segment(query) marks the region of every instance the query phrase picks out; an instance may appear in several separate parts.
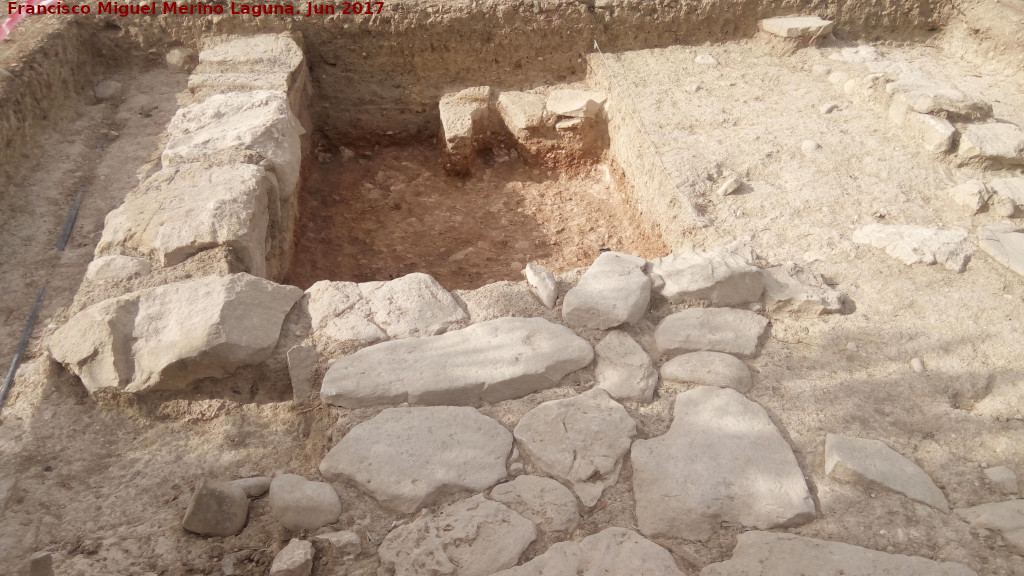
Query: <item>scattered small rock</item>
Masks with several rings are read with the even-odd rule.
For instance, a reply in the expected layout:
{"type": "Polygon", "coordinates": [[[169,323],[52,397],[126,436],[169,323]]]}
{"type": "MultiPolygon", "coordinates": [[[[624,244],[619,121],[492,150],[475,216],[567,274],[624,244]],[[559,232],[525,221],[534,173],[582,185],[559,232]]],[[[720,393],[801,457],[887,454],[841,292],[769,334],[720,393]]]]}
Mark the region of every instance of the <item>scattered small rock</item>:
{"type": "Polygon", "coordinates": [[[297,539],[293,539],[275,556],[269,572],[270,576],[310,576],[312,571],[314,552],[312,544],[307,541],[297,539]]]}
{"type": "Polygon", "coordinates": [[[801,150],[806,154],[811,154],[817,152],[822,147],[816,141],[810,140],[804,140],[801,144],[801,150]]]}
{"type": "Polygon", "coordinates": [[[717,190],[717,195],[724,197],[732,194],[741,187],[742,181],[736,176],[730,176],[725,181],[717,190]]]}
{"type": "Polygon", "coordinates": [[[1019,491],[1017,476],[1011,469],[1005,466],[985,468],[984,473],[987,479],[1004,494],[1017,494],[1019,491]]]}
{"type": "Polygon", "coordinates": [[[752,378],[749,368],[739,359],[731,355],[718,352],[701,351],[677,356],[663,365],[661,369],[661,375],[664,380],[679,382],[690,382],[704,386],[728,387],[736,390],[741,393],[747,393],[752,386],[752,378]]]}
{"type": "Polygon", "coordinates": [[[196,487],[182,523],[184,530],[205,536],[232,536],[242,531],[248,517],[249,498],[242,489],[230,483],[202,479],[196,487]]]}
{"type": "Polygon", "coordinates": [[[867,488],[888,490],[948,513],[949,506],[943,493],[922,469],[905,457],[897,453],[884,443],[877,440],[848,437],[835,434],[827,434],[825,444],[826,475],[839,478],[867,488]]]}
{"type": "Polygon", "coordinates": [[[629,400],[645,403],[651,402],[658,382],[658,373],[650,357],[634,339],[624,332],[613,329],[595,348],[595,379],[598,387],[604,390],[615,400],[629,400]]]}
{"type": "Polygon", "coordinates": [[[554,308],[556,301],[558,292],[556,279],[552,273],[542,266],[533,262],[529,262],[523,272],[528,282],[542,303],[549,308],[554,308]]]}
{"type": "Polygon", "coordinates": [[[719,62],[712,56],[708,54],[699,54],[694,58],[694,62],[698,64],[707,65],[717,65],[719,62]]]}
{"type": "Polygon", "coordinates": [[[924,373],[924,366],[922,360],[919,358],[913,358],[910,363],[912,368],[914,372],[919,373],[924,373]]]}
{"type": "Polygon", "coordinates": [[[581,520],[578,512],[576,498],[570,490],[557,481],[539,476],[523,475],[510,482],[497,485],[491,490],[489,498],[503,504],[534,523],[540,531],[547,533],[558,532],[570,533],[575,530],[581,520]]]}
{"type": "Polygon", "coordinates": [[[270,514],[289,530],[314,530],[337,521],[342,511],[340,499],[332,486],[324,482],[311,481],[301,476],[290,474],[282,474],[273,479],[269,492],[270,514]]]}
{"type": "Polygon", "coordinates": [[[789,261],[782,265],[764,270],[765,287],[764,296],[765,308],[772,314],[787,314],[803,316],[815,316],[842,312],[845,297],[843,293],[828,286],[823,277],[814,271],[789,261]]]}
{"type": "Polygon", "coordinates": [[[819,107],[819,112],[824,115],[830,114],[831,113],[838,109],[838,105],[834,103],[826,103],[819,107]]]}

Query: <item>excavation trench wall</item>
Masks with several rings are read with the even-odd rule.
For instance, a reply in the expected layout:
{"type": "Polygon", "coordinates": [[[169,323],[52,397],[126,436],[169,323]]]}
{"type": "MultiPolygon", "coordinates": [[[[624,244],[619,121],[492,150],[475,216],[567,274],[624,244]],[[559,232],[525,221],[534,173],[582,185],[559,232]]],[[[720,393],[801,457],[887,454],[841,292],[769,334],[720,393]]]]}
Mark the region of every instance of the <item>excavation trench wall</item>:
{"type": "Polygon", "coordinates": [[[585,55],[592,52],[595,40],[606,52],[735,39],[754,34],[760,18],[795,13],[813,13],[837,20],[836,35],[849,38],[918,38],[942,27],[954,13],[945,0],[881,1],[860,0],[763,2],[758,0],[666,1],[620,0],[608,8],[595,8],[592,2],[557,1],[521,2],[430,2],[386,0],[380,16],[287,17],[199,16],[109,16],[28,18],[0,48],[0,77],[0,95],[5,103],[0,118],[0,177],[9,182],[16,178],[20,159],[30,152],[41,128],[59,125],[73,109],[72,102],[89,96],[87,90],[102,72],[129,59],[159,59],[174,43],[198,48],[203,37],[220,34],[295,31],[304,41],[313,84],[312,124],[336,143],[371,143],[416,140],[437,134],[437,102],[443,92],[471,85],[491,84],[506,90],[580,79],[586,75],[585,55]]]}

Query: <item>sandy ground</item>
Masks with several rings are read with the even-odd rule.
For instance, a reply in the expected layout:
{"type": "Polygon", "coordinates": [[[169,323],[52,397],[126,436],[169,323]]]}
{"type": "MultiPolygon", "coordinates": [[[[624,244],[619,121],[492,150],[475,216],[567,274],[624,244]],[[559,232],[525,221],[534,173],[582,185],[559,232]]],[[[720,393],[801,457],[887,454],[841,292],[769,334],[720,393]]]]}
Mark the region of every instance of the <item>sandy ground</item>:
{"type": "MultiPolygon", "coordinates": [[[[765,407],[791,443],[818,503],[820,518],[794,532],[883,550],[966,563],[983,575],[1024,574],[1024,561],[993,538],[950,516],[883,492],[869,493],[824,476],[823,445],[826,432],[881,439],[922,466],[940,484],[954,508],[1002,499],[983,481],[982,466],[1008,465],[1024,476],[1024,422],[979,413],[974,404],[994,377],[1024,373],[1018,345],[1023,335],[1024,282],[979,253],[962,275],[937,267],[905,266],[877,250],[851,243],[852,229],[873,221],[974,227],[994,220],[990,213],[971,217],[942,193],[946,186],[978,174],[920,153],[871,106],[849,102],[810,65],[856,68],[826,60],[837,47],[804,50],[791,57],[776,57],[757,41],[621,55],[644,103],[644,120],[669,156],[672,149],[698,149],[703,159],[741,173],[749,185],[739,196],[699,199],[716,226],[687,238],[706,247],[746,238],[767,261],[801,260],[828,276],[857,303],[854,314],[816,319],[773,319],[772,339],[752,365],[756,381],[750,397],[765,407]],[[712,53],[721,65],[699,69],[692,61],[697,53],[712,53]],[[799,151],[805,138],[822,145],[815,156],[799,151]],[[914,356],[925,362],[923,375],[910,370],[914,356]],[[840,106],[825,116],[817,108],[830,101],[840,106]]],[[[298,413],[288,404],[173,400],[156,406],[123,398],[89,399],[76,381],[34,350],[19,376],[0,428],[0,479],[17,482],[0,521],[1,575],[20,574],[22,562],[35,550],[54,550],[58,574],[220,574],[221,557],[240,550],[245,574],[262,574],[289,536],[268,517],[265,499],[253,504],[248,527],[238,537],[205,539],[181,531],[180,524],[192,487],[201,476],[232,477],[289,472],[316,478],[316,465],[333,441],[378,411],[323,408],[298,413]]],[[[596,247],[649,251],[658,246],[616,211],[616,188],[605,179],[603,168],[571,176],[534,172],[509,160],[465,182],[451,182],[437,173],[434,150],[427,146],[377,151],[350,171],[333,163],[319,167],[306,192],[315,201],[345,205],[391,224],[407,223],[384,253],[321,250],[293,272],[296,283],[322,277],[364,280],[400,274],[424,255],[402,255],[396,249],[438,223],[411,212],[434,203],[442,214],[468,209],[457,250],[438,234],[424,246],[433,270],[448,288],[473,287],[485,281],[519,277],[511,263],[534,257],[560,270],[587,263],[596,247]],[[559,205],[589,195],[583,217],[569,219],[565,234],[552,229],[559,205]],[[479,225],[490,213],[508,215],[499,234],[483,235],[479,225]],[[483,259],[450,260],[475,240],[488,249],[483,259]],[[396,190],[389,170],[408,183],[410,192],[389,197],[396,190]],[[516,193],[482,200],[511,186],[516,193]],[[534,227],[530,235],[515,231],[526,223],[534,227]],[[477,195],[469,205],[456,194],[477,195]]],[[[84,103],[78,121],[46,139],[34,174],[0,205],[0,257],[3,264],[0,353],[9,358],[38,287],[48,279],[51,291],[36,342],[47,335],[47,319],[70,302],[100,232],[103,217],[150,169],[185,76],[152,70],[124,72],[128,98],[120,105],[84,103]],[[85,186],[85,201],[70,249],[61,257],[52,249],[78,186],[85,186]]],[[[995,105],[997,116],[1024,124],[1023,86],[997,69],[977,69],[931,46],[880,47],[981,94],[995,105]]],[[[354,489],[338,485],[345,512],[335,529],[355,529],[378,542],[402,516],[388,513],[354,489]]],[[[580,538],[611,525],[634,526],[628,461],[619,480],[572,537],[580,538]]],[[[591,372],[584,369],[557,389],[481,409],[508,426],[542,401],[573,395],[590,385],[591,372]]],[[[369,226],[347,227],[321,213],[299,241],[337,247],[355,238],[379,250],[382,236],[369,226]]],[[[688,573],[729,556],[735,535],[727,529],[706,544],[666,542],[688,573]]],[[[628,407],[645,439],[667,430],[675,388],[663,388],[653,405],[628,407]]],[[[318,565],[315,574],[374,574],[377,555],[366,539],[362,554],[350,562],[318,565]]],[[[651,314],[631,332],[651,351],[650,328],[676,308],[657,301],[651,314]]],[[[532,545],[529,556],[542,552],[548,541],[532,545]]]]}

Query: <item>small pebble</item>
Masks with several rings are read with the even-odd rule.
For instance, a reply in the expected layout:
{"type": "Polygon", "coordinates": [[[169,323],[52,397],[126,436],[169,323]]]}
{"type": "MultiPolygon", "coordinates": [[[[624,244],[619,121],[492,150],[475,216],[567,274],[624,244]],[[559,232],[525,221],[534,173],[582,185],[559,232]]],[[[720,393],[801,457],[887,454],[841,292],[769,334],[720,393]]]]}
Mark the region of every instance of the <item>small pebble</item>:
{"type": "Polygon", "coordinates": [[[913,358],[911,361],[911,366],[913,370],[917,373],[924,373],[924,366],[922,360],[919,358],[913,358]]]}
{"type": "Polygon", "coordinates": [[[855,351],[859,348],[855,342],[848,342],[847,345],[847,349],[850,351],[855,351]]]}
{"type": "Polygon", "coordinates": [[[834,103],[829,103],[822,105],[818,110],[823,114],[827,115],[834,111],[838,108],[838,105],[834,103]]]}
{"type": "Polygon", "coordinates": [[[694,62],[698,64],[711,65],[717,65],[718,61],[712,56],[708,54],[701,54],[695,57],[694,62]]]}
{"type": "Polygon", "coordinates": [[[806,153],[811,153],[815,152],[821,148],[820,144],[812,140],[804,140],[801,145],[801,149],[806,153]]]}

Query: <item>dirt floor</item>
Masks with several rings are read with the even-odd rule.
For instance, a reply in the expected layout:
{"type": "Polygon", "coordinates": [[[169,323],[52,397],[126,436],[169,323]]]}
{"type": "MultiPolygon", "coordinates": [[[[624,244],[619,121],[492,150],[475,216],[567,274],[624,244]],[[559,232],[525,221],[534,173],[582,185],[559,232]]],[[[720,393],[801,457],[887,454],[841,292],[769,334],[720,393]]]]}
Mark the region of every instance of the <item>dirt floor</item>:
{"type": "Polygon", "coordinates": [[[373,149],[347,161],[339,154],[315,166],[302,194],[296,247],[286,283],[306,288],[318,280],[368,281],[388,280],[416,271],[429,273],[448,289],[470,289],[501,280],[522,280],[521,271],[527,262],[536,261],[558,274],[589,265],[603,248],[654,258],[667,251],[649,222],[639,222],[607,165],[583,167],[567,172],[526,166],[514,151],[499,148],[481,155],[476,173],[466,179],[445,175],[436,145],[373,149]]]}
{"type": "MultiPolygon", "coordinates": [[[[816,64],[853,69],[826,57],[848,44],[838,43],[779,57],[755,41],[673,49],[714,55],[722,65],[710,70],[679,66],[674,77],[645,55],[624,55],[636,83],[654,98],[669,96],[659,86],[699,86],[687,98],[674,94],[665,128],[686,126],[687,147],[742,174],[748,185],[738,196],[700,198],[716,227],[683,235],[684,241],[710,248],[737,239],[749,241],[768,261],[798,260],[827,275],[857,303],[854,314],[816,319],[774,319],[771,340],[751,366],[756,380],[749,397],[765,407],[792,445],[818,504],[819,519],[792,532],[887,551],[967,564],[983,576],[1024,574],[1024,559],[1010,552],[998,537],[894,494],[867,492],[824,475],[823,441],[828,432],[881,439],[920,464],[945,492],[953,508],[1001,500],[982,477],[983,466],[1007,465],[1024,478],[1024,420],[981,413],[976,403],[998,378],[1024,383],[1020,344],[1024,337],[1024,281],[978,253],[962,275],[934,266],[905,266],[878,250],[851,243],[852,229],[873,221],[972,227],[996,220],[989,212],[971,217],[944,195],[945,186],[980,174],[922,154],[870,106],[854,103],[810,68],[816,64]],[[805,138],[819,141],[822,152],[808,157],[799,148],[805,138]],[[925,361],[922,375],[910,369],[911,357],[925,361]],[[818,107],[836,102],[839,110],[823,116],[818,107]]],[[[166,400],[156,407],[124,398],[89,398],[79,382],[46,358],[39,345],[54,328],[49,319],[71,303],[108,213],[156,165],[163,133],[187,77],[158,67],[117,72],[126,89],[123,99],[103,104],[84,98],[74,121],[42,139],[29,176],[0,195],[0,361],[10,359],[38,288],[48,281],[49,293],[31,349],[0,421],[0,576],[22,574],[22,563],[36,550],[53,550],[58,574],[220,575],[223,556],[237,552],[243,575],[265,574],[274,555],[291,537],[270,518],[265,498],[254,501],[246,530],[236,537],[204,539],[181,530],[181,520],[197,479],[293,473],[316,479],[319,459],[352,427],[380,411],[321,407],[301,413],[287,403],[240,403],[222,399],[166,400]],[[70,247],[61,255],[54,248],[74,196],[82,186],[85,199],[70,247]]],[[[498,280],[519,280],[523,263],[534,259],[559,272],[586,265],[605,247],[655,258],[671,249],[623,210],[622,191],[611,162],[572,175],[531,168],[500,153],[482,159],[479,172],[465,181],[441,174],[436,147],[356,149],[356,159],[335,158],[314,167],[304,191],[302,224],[289,282],[304,287],[318,279],[381,280],[416,270],[432,273],[448,288],[473,288],[498,280]]],[[[1024,124],[1024,75],[994,62],[977,64],[935,43],[879,46],[888,56],[905,59],[993,102],[997,117],[1024,124]]],[[[377,565],[374,546],[404,516],[384,511],[360,491],[338,484],[344,512],[336,527],[368,536],[355,560],[318,565],[313,574],[374,575],[377,565]]],[[[576,540],[610,526],[635,526],[628,460],[620,479],[572,536],[576,540]]],[[[480,409],[508,427],[540,402],[574,395],[592,384],[591,369],[572,375],[561,388],[480,409]]],[[[666,543],[689,574],[730,555],[736,532],[725,530],[708,543],[666,543]]],[[[665,387],[650,406],[628,406],[643,439],[665,433],[676,389],[665,387]]],[[[631,332],[653,353],[649,330],[675,307],[657,301],[650,315],[631,332]]],[[[537,542],[526,555],[540,554],[550,542],[537,542]]]]}

